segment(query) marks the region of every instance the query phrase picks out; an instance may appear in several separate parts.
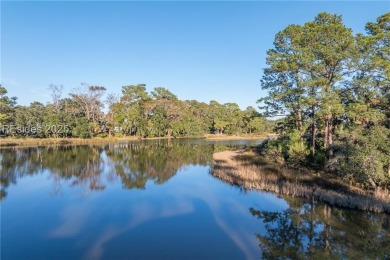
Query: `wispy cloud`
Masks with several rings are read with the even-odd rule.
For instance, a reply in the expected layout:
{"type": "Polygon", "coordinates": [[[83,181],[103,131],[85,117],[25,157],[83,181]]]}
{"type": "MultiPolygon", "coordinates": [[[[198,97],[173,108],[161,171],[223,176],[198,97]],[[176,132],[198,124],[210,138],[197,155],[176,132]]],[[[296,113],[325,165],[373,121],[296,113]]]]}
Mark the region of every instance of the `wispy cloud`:
{"type": "Polygon", "coordinates": [[[15,86],[19,84],[18,83],[17,80],[16,80],[12,78],[5,78],[1,80],[3,86],[4,85],[11,85],[15,86]]]}

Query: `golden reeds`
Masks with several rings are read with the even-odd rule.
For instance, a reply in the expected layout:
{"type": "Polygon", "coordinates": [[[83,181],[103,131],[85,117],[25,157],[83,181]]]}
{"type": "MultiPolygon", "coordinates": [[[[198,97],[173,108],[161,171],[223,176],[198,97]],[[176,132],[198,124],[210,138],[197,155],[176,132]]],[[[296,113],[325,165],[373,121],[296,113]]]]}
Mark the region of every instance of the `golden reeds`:
{"type": "Polygon", "coordinates": [[[283,195],[299,197],[313,198],[331,205],[377,212],[383,212],[390,213],[390,198],[388,192],[382,191],[369,192],[343,183],[328,176],[322,176],[305,170],[297,169],[289,169],[266,160],[265,158],[251,150],[241,150],[237,151],[224,151],[213,154],[213,162],[212,174],[216,177],[231,184],[240,186],[246,189],[254,189],[268,191],[283,195]]]}

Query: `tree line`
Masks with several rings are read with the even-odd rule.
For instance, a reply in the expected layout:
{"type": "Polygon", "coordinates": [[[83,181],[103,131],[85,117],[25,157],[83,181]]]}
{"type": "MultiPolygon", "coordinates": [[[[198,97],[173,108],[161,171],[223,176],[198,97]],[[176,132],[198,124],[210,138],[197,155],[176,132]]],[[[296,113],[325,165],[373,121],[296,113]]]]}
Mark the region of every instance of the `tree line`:
{"type": "Polygon", "coordinates": [[[0,85],[0,135],[12,137],[37,137],[41,138],[74,137],[84,138],[114,136],[120,137],[124,136],[149,137],[199,137],[209,133],[222,134],[257,134],[273,131],[273,122],[269,121],[251,106],[242,111],[236,103],[229,103],[221,104],[214,100],[207,103],[191,100],[181,100],[167,89],[162,87],[156,87],[149,94],[146,90],[146,85],[142,84],[122,86],[122,95],[106,94],[106,88],[102,86],[92,86],[82,83],[81,86],[75,89],[66,97],[62,99],[63,85],[49,85],[52,101],[45,105],[39,102],[33,102],[28,106],[17,105],[17,98],[11,98],[7,96],[7,90],[0,85]]]}
{"type": "Polygon", "coordinates": [[[279,139],[265,143],[262,152],[282,159],[285,163],[293,165],[305,165],[326,170],[340,175],[351,182],[370,187],[388,186],[390,180],[390,13],[386,13],[377,18],[376,22],[368,22],[365,27],[366,33],[353,34],[352,30],[344,25],[341,16],[327,13],[319,13],[313,20],[301,25],[290,25],[275,35],[274,47],[267,52],[267,63],[261,82],[262,89],[269,91],[267,96],[258,100],[266,116],[284,116],[278,125],[279,139]]]}

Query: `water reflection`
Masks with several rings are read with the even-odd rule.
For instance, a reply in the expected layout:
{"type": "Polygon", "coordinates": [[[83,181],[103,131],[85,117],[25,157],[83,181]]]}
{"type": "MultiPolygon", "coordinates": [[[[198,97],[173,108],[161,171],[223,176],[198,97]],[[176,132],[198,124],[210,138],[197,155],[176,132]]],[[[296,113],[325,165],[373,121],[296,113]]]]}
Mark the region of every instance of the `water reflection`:
{"type": "Polygon", "coordinates": [[[6,198],[8,185],[16,184],[18,179],[42,173],[48,171],[53,181],[54,192],[60,190],[63,182],[67,182],[72,186],[81,186],[93,190],[104,190],[108,183],[119,179],[125,189],[137,188],[143,189],[148,181],[153,181],[157,184],[162,184],[175,175],[178,170],[187,165],[209,165],[214,151],[227,148],[223,145],[203,145],[189,142],[161,140],[150,142],[119,143],[97,146],[64,146],[38,147],[19,149],[0,149],[0,180],[1,184],[0,199],[6,198]]]}
{"type": "Polygon", "coordinates": [[[270,193],[250,191],[226,184],[210,174],[210,166],[213,152],[228,149],[224,145],[213,143],[204,145],[201,141],[170,140],[157,140],[85,146],[58,146],[0,150],[0,179],[3,199],[9,190],[9,196],[2,204],[2,259],[40,259],[44,258],[57,259],[119,259],[123,258],[144,259],[254,259],[262,257],[266,259],[308,259],[345,258],[358,259],[367,258],[388,259],[390,255],[390,215],[334,208],[318,202],[286,197],[280,198],[270,193]],[[48,196],[52,186],[56,192],[63,188],[62,196],[48,196]],[[81,196],[75,191],[76,187],[88,192],[87,196],[81,196]]]}
{"type": "Polygon", "coordinates": [[[325,204],[318,204],[314,202],[308,202],[301,199],[295,199],[289,198],[291,207],[285,210],[276,212],[268,211],[261,211],[250,207],[250,211],[253,216],[259,219],[264,223],[266,231],[264,234],[256,234],[262,253],[263,259],[376,259],[390,259],[390,216],[383,214],[378,214],[353,210],[342,209],[331,207],[325,204]]]}
{"type": "Polygon", "coordinates": [[[0,181],[1,185],[0,198],[3,199],[6,197],[7,193],[6,189],[12,184],[16,184],[17,179],[24,177],[33,173],[38,173],[41,168],[41,156],[38,148],[34,148],[20,150],[12,149],[0,150],[0,181]]]}
{"type": "Polygon", "coordinates": [[[2,200],[7,194],[6,190],[10,184],[16,184],[18,179],[28,176],[34,175],[49,171],[53,181],[53,185],[55,189],[59,187],[62,181],[69,181],[71,186],[85,185],[92,190],[100,190],[105,188],[102,179],[102,173],[105,166],[102,156],[103,148],[98,146],[60,146],[56,147],[39,147],[19,149],[8,149],[0,150],[1,166],[0,173],[2,200]]]}
{"type": "Polygon", "coordinates": [[[146,143],[142,144],[136,143],[117,145],[107,151],[107,155],[112,161],[114,165],[116,174],[119,176],[124,187],[129,189],[134,188],[145,188],[146,181],[152,180],[157,184],[162,184],[175,175],[178,170],[182,167],[189,164],[196,165],[209,165],[213,152],[213,146],[179,143],[181,142],[159,141],[152,143],[146,143]]]}

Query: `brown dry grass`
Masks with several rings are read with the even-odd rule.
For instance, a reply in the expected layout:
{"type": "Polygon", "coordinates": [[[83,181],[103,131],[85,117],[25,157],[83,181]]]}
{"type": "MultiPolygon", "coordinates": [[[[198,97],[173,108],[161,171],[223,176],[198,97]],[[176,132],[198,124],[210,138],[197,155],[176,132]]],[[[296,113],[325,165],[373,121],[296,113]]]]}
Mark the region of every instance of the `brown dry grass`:
{"type": "Polygon", "coordinates": [[[205,135],[205,138],[208,140],[244,140],[253,139],[255,140],[264,139],[275,136],[275,134],[268,134],[264,133],[266,134],[257,134],[249,135],[251,134],[238,135],[234,135],[216,134],[209,134],[205,135]]]}
{"type": "Polygon", "coordinates": [[[223,181],[249,189],[253,189],[269,191],[283,195],[311,198],[333,205],[377,212],[383,212],[390,213],[390,197],[388,192],[380,191],[379,190],[373,193],[359,188],[348,185],[334,178],[330,175],[321,175],[307,170],[297,169],[289,169],[266,160],[263,156],[259,155],[252,150],[239,150],[237,151],[226,151],[215,153],[213,157],[214,162],[212,174],[223,181]]]}
{"type": "MultiPolygon", "coordinates": [[[[0,138],[0,148],[5,147],[28,147],[35,146],[58,145],[68,145],[89,144],[93,144],[123,141],[148,140],[163,139],[185,139],[189,137],[152,137],[142,138],[131,136],[128,137],[105,137],[81,138],[0,138]]],[[[209,140],[232,140],[265,139],[268,135],[251,135],[237,136],[215,135],[207,135],[203,137],[209,140]]]]}
{"type": "Polygon", "coordinates": [[[88,144],[92,144],[112,142],[120,141],[133,140],[137,140],[137,138],[135,137],[122,138],[108,137],[102,138],[98,137],[86,139],[80,138],[0,138],[0,147],[24,147],[35,146],[58,145],[67,145],[88,144]]]}

